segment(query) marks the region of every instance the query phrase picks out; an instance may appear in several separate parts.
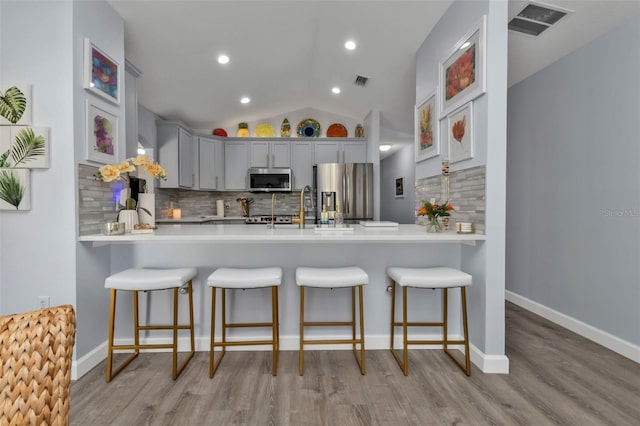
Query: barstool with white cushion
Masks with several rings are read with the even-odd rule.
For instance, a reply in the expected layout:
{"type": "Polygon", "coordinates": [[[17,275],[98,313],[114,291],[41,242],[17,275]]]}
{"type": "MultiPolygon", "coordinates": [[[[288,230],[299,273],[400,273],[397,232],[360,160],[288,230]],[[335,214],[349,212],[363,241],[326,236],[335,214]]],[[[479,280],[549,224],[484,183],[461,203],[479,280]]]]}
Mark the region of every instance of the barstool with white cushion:
{"type": "Polygon", "coordinates": [[[365,374],[364,314],[363,301],[363,285],[368,284],[368,275],[362,268],[350,266],[352,267],[322,268],[300,267],[296,268],[296,282],[300,289],[300,340],[299,363],[299,374],[303,376],[304,364],[304,344],[352,344],[355,357],[360,367],[361,374],[365,374]],[[344,322],[306,322],[304,317],[305,287],[326,288],[341,288],[352,287],[352,314],[351,321],[344,322]],[[304,328],[315,326],[350,326],[352,330],[352,339],[308,340],[304,339],[304,328]],[[356,339],[356,286],[359,291],[359,319],[360,337],[356,339]],[[355,345],[360,344],[360,354],[355,345]]]}
{"type": "Polygon", "coordinates": [[[277,369],[279,349],[279,336],[278,289],[282,280],[282,268],[278,267],[254,268],[223,268],[216,269],[208,278],[207,283],[212,289],[212,305],[210,345],[210,361],[209,376],[212,378],[226,352],[226,346],[265,345],[272,345],[272,353],[273,361],[272,372],[273,376],[277,376],[277,369]],[[226,289],[254,289],[271,287],[271,309],[272,317],[271,322],[253,323],[226,323],[226,289]],[[237,328],[240,327],[272,327],[272,338],[268,340],[248,340],[227,342],[226,337],[227,328],[237,328]],[[222,331],[221,342],[215,342],[216,294],[216,288],[221,288],[222,331]],[[221,353],[217,360],[213,360],[215,347],[221,347],[221,353]]]}
{"type": "Polygon", "coordinates": [[[193,268],[160,269],[134,268],[125,270],[110,276],[105,281],[105,288],[111,289],[111,299],[106,379],[108,383],[137,356],[141,349],[172,349],[173,357],[172,379],[175,380],[195,353],[192,286],[192,280],[197,274],[197,270],[193,268]],[[169,325],[139,325],[138,304],[138,291],[152,291],[173,289],[173,323],[169,325]],[[133,291],[133,299],[134,345],[114,345],[114,334],[117,291],[133,291]],[[172,344],[140,344],[139,333],[145,330],[173,330],[172,344]],[[191,348],[190,352],[178,368],[178,330],[186,330],[190,330],[190,340],[191,348]],[[189,312],[189,325],[178,325],[178,311],[179,291],[183,287],[188,294],[189,312]],[[113,350],[134,350],[133,354],[120,364],[116,370],[112,371],[113,350]]]}
{"type": "Polygon", "coordinates": [[[467,375],[471,374],[469,345],[467,316],[466,287],[472,285],[472,276],[456,269],[447,267],[417,268],[388,267],[387,272],[392,284],[390,350],[406,377],[408,373],[408,345],[443,345],[444,350],[463,370],[467,375]],[[442,322],[407,322],[407,291],[408,287],[427,289],[443,289],[443,317],[442,322]],[[464,336],[464,340],[448,340],[447,327],[448,288],[461,288],[461,298],[464,336]],[[443,340],[408,340],[407,331],[408,326],[416,326],[427,327],[438,326],[443,328],[443,340]],[[395,322],[395,303],[396,283],[402,287],[402,297],[403,317],[402,322],[395,322]],[[394,328],[402,325],[403,333],[403,359],[402,362],[394,349],[394,328]],[[464,344],[465,358],[465,363],[460,362],[448,349],[448,344],[464,344]]]}

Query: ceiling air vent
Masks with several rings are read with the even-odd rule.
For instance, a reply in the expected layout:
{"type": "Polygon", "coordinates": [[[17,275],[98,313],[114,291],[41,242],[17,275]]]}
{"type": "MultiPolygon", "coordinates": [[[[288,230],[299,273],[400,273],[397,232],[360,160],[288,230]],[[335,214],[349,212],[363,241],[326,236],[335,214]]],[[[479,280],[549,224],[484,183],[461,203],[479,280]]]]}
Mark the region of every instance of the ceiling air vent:
{"type": "Polygon", "coordinates": [[[539,35],[551,26],[555,24],[565,17],[565,16],[572,11],[554,6],[538,3],[529,2],[509,23],[508,26],[509,30],[518,32],[535,37],[539,35]]]}
{"type": "Polygon", "coordinates": [[[357,85],[361,86],[365,86],[369,78],[359,75],[357,75],[357,76],[354,83],[357,85]]]}

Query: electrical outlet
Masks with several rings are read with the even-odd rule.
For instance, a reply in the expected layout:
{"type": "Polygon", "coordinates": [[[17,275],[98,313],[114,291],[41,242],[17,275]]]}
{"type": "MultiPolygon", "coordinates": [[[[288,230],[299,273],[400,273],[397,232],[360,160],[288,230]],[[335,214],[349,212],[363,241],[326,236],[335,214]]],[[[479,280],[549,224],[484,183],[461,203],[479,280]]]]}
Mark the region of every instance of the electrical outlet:
{"type": "Polygon", "coordinates": [[[43,309],[51,307],[50,306],[50,297],[48,296],[39,296],[38,299],[38,303],[39,309],[43,309]]]}

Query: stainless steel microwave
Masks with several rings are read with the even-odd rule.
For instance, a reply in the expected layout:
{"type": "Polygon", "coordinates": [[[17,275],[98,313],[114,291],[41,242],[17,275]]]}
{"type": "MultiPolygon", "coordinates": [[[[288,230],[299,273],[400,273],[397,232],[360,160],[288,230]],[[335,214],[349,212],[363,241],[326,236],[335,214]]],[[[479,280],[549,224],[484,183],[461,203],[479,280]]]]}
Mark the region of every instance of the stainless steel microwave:
{"type": "Polygon", "coordinates": [[[248,171],[248,178],[249,190],[253,192],[290,192],[292,188],[292,170],[289,168],[250,168],[248,171]]]}

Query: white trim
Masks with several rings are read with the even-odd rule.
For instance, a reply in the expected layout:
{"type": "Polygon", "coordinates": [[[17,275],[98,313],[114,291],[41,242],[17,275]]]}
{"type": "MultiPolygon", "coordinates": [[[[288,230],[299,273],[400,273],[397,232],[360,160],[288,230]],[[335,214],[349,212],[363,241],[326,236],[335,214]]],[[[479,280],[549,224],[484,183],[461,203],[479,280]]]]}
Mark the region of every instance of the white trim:
{"type": "MultiPolygon", "coordinates": [[[[486,355],[470,343],[470,359],[483,373],[508,374],[509,370],[509,359],[504,355],[486,355]]],[[[106,341],[72,364],[72,380],[77,380],[107,358],[107,343],[106,341]]],[[[389,335],[365,335],[365,350],[389,350],[389,335]]],[[[294,335],[280,337],[280,350],[287,351],[299,351],[299,336],[294,335]]],[[[322,350],[351,350],[352,346],[348,344],[334,345],[309,345],[305,347],[305,351],[322,350]]],[[[259,345],[255,346],[229,346],[226,351],[271,351],[271,345],[259,345]]],[[[206,337],[195,337],[196,352],[209,352],[210,338],[206,337]]],[[[140,344],[167,344],[171,342],[171,337],[165,338],[153,338],[141,339],[140,344]]],[[[411,335],[413,340],[434,340],[441,339],[442,335],[438,333],[430,334],[411,335]]],[[[409,345],[410,350],[418,350],[441,349],[442,345],[409,345]]],[[[189,337],[184,337],[179,339],[178,347],[181,352],[189,351],[189,337]]],[[[133,343],[132,338],[115,340],[114,345],[129,345],[133,343]]],[[[243,336],[242,339],[250,339],[261,340],[270,338],[270,334],[261,336],[243,336]]],[[[395,337],[395,348],[402,348],[402,335],[395,337]]],[[[334,335],[328,336],[314,336],[308,338],[327,339],[342,338],[334,335]]],[[[170,349],[141,350],[141,352],[169,352],[170,349]]],[[[461,340],[462,335],[449,335],[450,340],[461,340]]],[[[450,345],[454,349],[463,350],[462,345],[450,345]]],[[[238,337],[228,337],[228,341],[240,340],[238,337]]],[[[351,336],[343,336],[348,339],[351,336]]]]}
{"type": "Polygon", "coordinates": [[[548,320],[557,324],[598,344],[640,364],[640,346],[634,344],[583,322],[532,300],[507,290],[505,290],[505,299],[548,320]]]}
{"type": "Polygon", "coordinates": [[[100,363],[107,357],[107,351],[108,345],[107,340],[79,359],[73,360],[71,370],[71,380],[77,380],[83,376],[100,363]]]}

